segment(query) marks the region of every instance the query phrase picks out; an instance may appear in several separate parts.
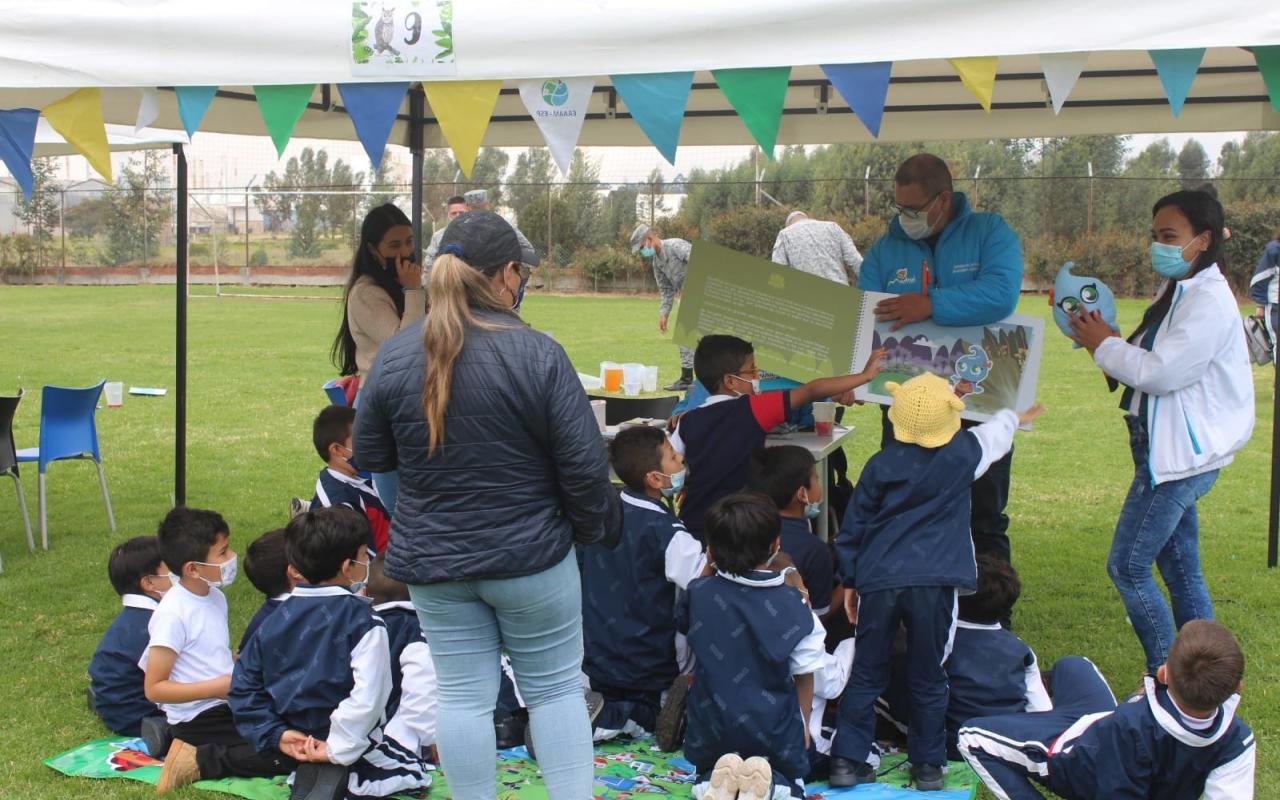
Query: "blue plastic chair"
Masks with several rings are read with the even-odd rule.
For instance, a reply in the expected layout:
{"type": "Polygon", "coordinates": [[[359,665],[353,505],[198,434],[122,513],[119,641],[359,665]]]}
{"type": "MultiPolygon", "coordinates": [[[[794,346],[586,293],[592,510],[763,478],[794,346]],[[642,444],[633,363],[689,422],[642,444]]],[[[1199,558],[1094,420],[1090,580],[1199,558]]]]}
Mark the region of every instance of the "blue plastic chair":
{"type": "Polygon", "coordinates": [[[29,548],[34,551],[34,542],[23,487],[20,479],[12,430],[12,422],[23,394],[21,389],[17,396],[0,396],[0,475],[7,475],[12,478],[15,484],[19,506],[22,515],[29,548]]]}
{"type": "Polygon", "coordinates": [[[329,399],[331,404],[335,405],[344,406],[348,405],[345,392],[336,379],[326,382],[322,387],[329,399]]]}
{"type": "Polygon", "coordinates": [[[39,447],[17,450],[17,462],[36,462],[38,466],[39,511],[42,547],[48,549],[47,525],[46,470],[53,461],[72,459],[89,459],[95,462],[110,529],[113,533],[116,528],[104,474],[95,421],[96,404],[106,381],[102,381],[97,385],[85,388],[43,387],[39,447]]]}

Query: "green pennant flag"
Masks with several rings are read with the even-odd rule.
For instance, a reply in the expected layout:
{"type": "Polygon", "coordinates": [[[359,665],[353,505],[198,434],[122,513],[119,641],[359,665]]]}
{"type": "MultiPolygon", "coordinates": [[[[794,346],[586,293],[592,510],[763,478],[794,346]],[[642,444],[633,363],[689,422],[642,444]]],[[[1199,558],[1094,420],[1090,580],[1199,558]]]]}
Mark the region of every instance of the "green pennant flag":
{"type": "Polygon", "coordinates": [[[1272,45],[1268,46],[1256,46],[1251,48],[1262,76],[1270,98],[1273,109],[1280,113],[1280,45],[1272,45]]]}
{"type": "Polygon", "coordinates": [[[790,67],[768,67],[712,70],[713,77],[746,127],[768,158],[772,160],[789,80],[790,67]]]}
{"type": "Polygon", "coordinates": [[[278,156],[282,156],[298,120],[306,109],[315,88],[314,84],[302,85],[265,85],[253,87],[260,111],[267,129],[277,150],[278,156]]]}

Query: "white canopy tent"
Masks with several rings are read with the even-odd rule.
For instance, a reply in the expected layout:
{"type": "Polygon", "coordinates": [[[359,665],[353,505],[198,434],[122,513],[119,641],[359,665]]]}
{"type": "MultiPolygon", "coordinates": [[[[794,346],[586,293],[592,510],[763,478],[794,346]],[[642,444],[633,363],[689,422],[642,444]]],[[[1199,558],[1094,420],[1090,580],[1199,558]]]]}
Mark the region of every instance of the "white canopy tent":
{"type": "MultiPolygon", "coordinates": [[[[709,70],[792,66],[777,143],[814,144],[872,140],[817,65],[893,61],[880,141],[1193,131],[1280,130],[1280,120],[1253,55],[1244,47],[1280,45],[1280,3],[1275,0],[1163,0],[1156,2],[1001,0],[961,3],[950,0],[659,0],[453,0],[454,76],[353,76],[351,65],[351,2],[228,0],[215,5],[187,0],[0,0],[4,57],[0,62],[0,108],[42,107],[75,89],[101,86],[105,122],[133,127],[142,88],[161,86],[219,86],[199,130],[243,134],[266,132],[250,86],[316,83],[311,104],[294,129],[294,137],[356,139],[334,84],[402,80],[502,80],[506,82],[483,140],[489,146],[534,146],[544,142],[514,88],[521,79],[596,77],[580,145],[649,145],[607,76],[695,70],[680,144],[751,144],[752,140],[709,70]],[[1180,115],[1174,116],[1148,50],[1207,49],[1180,115]],[[1068,52],[1090,54],[1062,112],[1052,110],[1039,56],[1068,52]],[[986,113],[960,81],[947,58],[999,57],[991,111],[986,113]]],[[[414,156],[413,188],[420,192],[422,149],[446,144],[421,90],[414,88],[407,96],[389,141],[409,146],[414,156]]],[[[179,248],[178,427],[176,498],[184,498],[185,322],[185,251],[179,248]]],[[[156,128],[181,129],[173,92],[161,92],[156,128]]],[[[185,188],[185,157],[177,144],[179,189],[185,188]]],[[[185,234],[186,204],[180,198],[178,228],[185,234]]],[[[1279,515],[1273,478],[1273,532],[1279,515]]],[[[420,230],[420,203],[414,198],[415,229],[420,230]]]]}

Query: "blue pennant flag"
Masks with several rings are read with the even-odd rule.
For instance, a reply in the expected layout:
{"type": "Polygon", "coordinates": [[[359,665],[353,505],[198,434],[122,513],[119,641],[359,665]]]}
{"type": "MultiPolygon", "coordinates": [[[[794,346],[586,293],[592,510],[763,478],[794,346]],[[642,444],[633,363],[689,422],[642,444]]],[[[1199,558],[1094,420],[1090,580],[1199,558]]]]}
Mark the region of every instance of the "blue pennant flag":
{"type": "Polygon", "coordinates": [[[674,164],[681,127],[694,76],[693,72],[612,75],[611,80],[636,123],[668,162],[674,164]]]}
{"type": "Polygon", "coordinates": [[[1204,55],[1206,48],[1191,48],[1187,49],[1151,50],[1149,54],[1153,62],[1175,117],[1179,116],[1204,55]]]}
{"type": "Polygon", "coordinates": [[[828,79],[874,138],[878,138],[889,84],[892,62],[872,62],[858,64],[820,65],[828,79]]]}
{"type": "Polygon", "coordinates": [[[352,83],[338,84],[339,93],[359,139],[376,171],[380,166],[390,134],[409,86],[410,82],[393,82],[389,83],[352,83]]]}
{"type": "Polygon", "coordinates": [[[194,135],[205,115],[217,91],[217,86],[180,86],[174,88],[178,101],[179,113],[186,132],[189,138],[194,135]]]}
{"type": "Polygon", "coordinates": [[[31,165],[35,134],[40,112],[29,108],[0,110],[0,159],[8,169],[22,189],[26,199],[30,200],[33,189],[33,175],[31,165]]]}

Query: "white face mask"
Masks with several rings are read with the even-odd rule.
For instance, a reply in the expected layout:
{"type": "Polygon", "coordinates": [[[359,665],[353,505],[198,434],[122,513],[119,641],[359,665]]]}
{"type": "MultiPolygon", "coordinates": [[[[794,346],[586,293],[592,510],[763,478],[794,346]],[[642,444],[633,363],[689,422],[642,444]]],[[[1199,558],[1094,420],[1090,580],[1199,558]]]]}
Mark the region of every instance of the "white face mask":
{"type": "Polygon", "coordinates": [[[200,566],[217,566],[219,569],[219,579],[211,581],[199,575],[211,588],[224,588],[232,584],[237,576],[238,572],[237,556],[233,554],[229,560],[220,564],[214,564],[203,562],[193,562],[200,566]]]}
{"type": "MultiPolygon", "coordinates": [[[[750,380],[734,374],[733,377],[741,381],[750,383],[751,387],[751,395],[759,394],[761,390],[761,381],[758,377],[750,380]]],[[[738,392],[739,397],[747,393],[742,392],[738,392]]]]}
{"type": "Polygon", "coordinates": [[[928,222],[929,212],[939,197],[936,196],[928,203],[913,218],[904,212],[899,213],[898,218],[899,223],[905,235],[914,240],[924,239],[931,235],[933,226],[928,222]]]}

